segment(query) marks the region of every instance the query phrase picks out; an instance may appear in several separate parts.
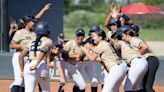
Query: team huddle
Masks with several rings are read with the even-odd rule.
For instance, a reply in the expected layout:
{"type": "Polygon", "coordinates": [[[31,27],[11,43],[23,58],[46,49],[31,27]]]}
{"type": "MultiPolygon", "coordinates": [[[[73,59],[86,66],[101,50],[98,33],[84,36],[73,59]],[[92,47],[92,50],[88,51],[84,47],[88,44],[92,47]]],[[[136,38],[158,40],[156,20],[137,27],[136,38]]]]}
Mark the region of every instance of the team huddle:
{"type": "MultiPolygon", "coordinates": [[[[91,92],[97,92],[98,83],[99,81],[97,77],[95,62],[99,62],[102,67],[101,71],[102,77],[101,75],[102,92],[118,92],[123,80],[125,80],[124,87],[124,92],[155,92],[153,89],[153,85],[155,77],[156,72],[158,68],[159,64],[158,58],[154,55],[152,51],[149,47],[146,42],[139,37],[139,27],[133,23],[131,18],[121,12],[121,8],[119,6],[112,4],[111,7],[111,12],[107,17],[105,21],[105,27],[109,30],[107,34],[103,30],[99,24],[90,26],[88,37],[85,37],[85,30],[82,28],[77,28],[75,31],[75,38],[72,40],[66,41],[62,39],[55,42],[50,38],[50,33],[49,26],[48,22],[43,21],[39,21],[42,15],[49,9],[51,4],[46,4],[44,8],[35,16],[25,16],[19,20],[18,26],[18,30],[14,34],[10,44],[10,48],[17,49],[13,55],[12,61],[14,73],[14,81],[12,84],[11,92],[34,92],[36,85],[39,85],[39,92],[50,92],[50,78],[49,69],[52,68],[57,67],[59,73],[60,81],[60,86],[57,92],[64,92],[64,86],[67,85],[67,81],[70,80],[74,82],[73,92],[85,92],[86,86],[85,81],[83,77],[85,72],[90,80],[91,88],[91,92]]],[[[60,34],[59,38],[64,38],[64,34],[60,34]]]]}

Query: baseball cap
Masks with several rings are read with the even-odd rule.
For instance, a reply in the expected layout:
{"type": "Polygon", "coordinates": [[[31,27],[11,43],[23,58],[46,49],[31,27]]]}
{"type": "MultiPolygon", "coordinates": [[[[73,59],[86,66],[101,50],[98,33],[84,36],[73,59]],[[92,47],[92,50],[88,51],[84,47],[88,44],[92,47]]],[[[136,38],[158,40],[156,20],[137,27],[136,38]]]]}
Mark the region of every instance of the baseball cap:
{"type": "Polygon", "coordinates": [[[117,25],[117,21],[116,23],[115,19],[111,19],[109,22],[109,26],[116,25],[117,25]]]}
{"type": "Polygon", "coordinates": [[[64,34],[62,33],[60,33],[58,37],[60,38],[64,38],[64,34]]]}
{"type": "Polygon", "coordinates": [[[95,24],[90,26],[90,30],[88,31],[93,32],[102,30],[101,26],[99,24],[95,24]]]}
{"type": "Polygon", "coordinates": [[[23,18],[25,25],[31,21],[35,23],[38,21],[35,19],[35,16],[24,16],[23,18]]]}
{"type": "Polygon", "coordinates": [[[58,41],[54,43],[53,42],[53,47],[57,47],[62,48],[63,47],[63,43],[58,41]]]}
{"type": "Polygon", "coordinates": [[[78,28],[76,31],[76,36],[85,36],[85,32],[82,28],[78,28]]]}
{"type": "Polygon", "coordinates": [[[119,32],[124,32],[129,30],[133,28],[132,27],[128,25],[125,25],[119,28],[119,32]]]}
{"type": "Polygon", "coordinates": [[[135,31],[139,31],[139,27],[136,25],[132,25],[132,29],[135,31]]]}

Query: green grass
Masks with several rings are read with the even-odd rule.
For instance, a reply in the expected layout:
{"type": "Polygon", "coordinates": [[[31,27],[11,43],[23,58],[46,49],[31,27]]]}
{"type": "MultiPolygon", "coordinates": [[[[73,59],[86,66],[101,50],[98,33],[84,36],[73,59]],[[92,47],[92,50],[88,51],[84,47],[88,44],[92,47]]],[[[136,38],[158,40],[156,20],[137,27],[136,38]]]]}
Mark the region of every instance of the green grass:
{"type": "MultiPolygon", "coordinates": [[[[148,41],[164,41],[164,29],[141,29],[140,32],[140,37],[145,40],[148,41]]],[[[66,39],[74,39],[75,34],[75,30],[77,29],[69,28],[65,28],[64,31],[66,39]]],[[[88,33],[88,28],[84,28],[86,31],[86,36],[89,36],[87,35],[88,33]]]]}
{"type": "Polygon", "coordinates": [[[142,33],[140,33],[140,37],[147,41],[164,41],[164,29],[144,29],[139,31],[142,33]]]}

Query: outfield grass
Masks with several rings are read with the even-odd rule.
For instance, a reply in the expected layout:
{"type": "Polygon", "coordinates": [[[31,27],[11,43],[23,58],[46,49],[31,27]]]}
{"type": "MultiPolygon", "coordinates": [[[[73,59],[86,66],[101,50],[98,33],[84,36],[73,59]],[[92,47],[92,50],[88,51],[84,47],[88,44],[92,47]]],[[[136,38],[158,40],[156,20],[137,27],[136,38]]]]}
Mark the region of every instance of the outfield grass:
{"type": "MultiPolygon", "coordinates": [[[[148,41],[164,41],[164,29],[141,29],[140,32],[140,37],[145,40],[148,41]]],[[[65,28],[64,31],[66,39],[73,39],[74,37],[75,29],[69,28],[65,28]]],[[[83,28],[86,30],[86,37],[88,33],[88,29],[87,28],[83,28]]]]}
{"type": "Polygon", "coordinates": [[[141,29],[140,37],[144,39],[144,40],[151,41],[164,41],[164,29],[143,29],[142,31],[141,29]]]}

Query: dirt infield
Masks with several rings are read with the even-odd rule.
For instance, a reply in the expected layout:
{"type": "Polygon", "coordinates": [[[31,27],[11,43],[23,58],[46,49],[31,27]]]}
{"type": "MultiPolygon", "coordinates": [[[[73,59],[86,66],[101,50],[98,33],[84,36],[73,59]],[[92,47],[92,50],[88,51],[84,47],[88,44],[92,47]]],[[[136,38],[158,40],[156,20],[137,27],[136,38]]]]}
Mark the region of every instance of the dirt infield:
{"type": "MultiPolygon", "coordinates": [[[[12,80],[0,80],[0,92],[10,92],[10,90],[9,85],[14,81],[12,80]]],[[[50,84],[51,92],[57,92],[57,90],[59,86],[59,82],[50,81],[52,82],[50,84]]],[[[154,88],[156,92],[164,92],[164,85],[160,86],[162,85],[157,85],[159,86],[155,85],[154,88]]],[[[66,91],[64,92],[72,92],[73,83],[68,83],[66,86],[66,91]]],[[[90,85],[91,84],[87,83],[87,88],[85,92],[91,92],[90,89],[90,85]]],[[[101,92],[101,86],[99,83],[98,88],[98,92],[101,92]]],[[[120,90],[120,92],[124,92],[123,89],[123,87],[121,87],[120,90]]],[[[34,92],[38,92],[38,88],[36,86],[36,91],[34,92]]]]}

